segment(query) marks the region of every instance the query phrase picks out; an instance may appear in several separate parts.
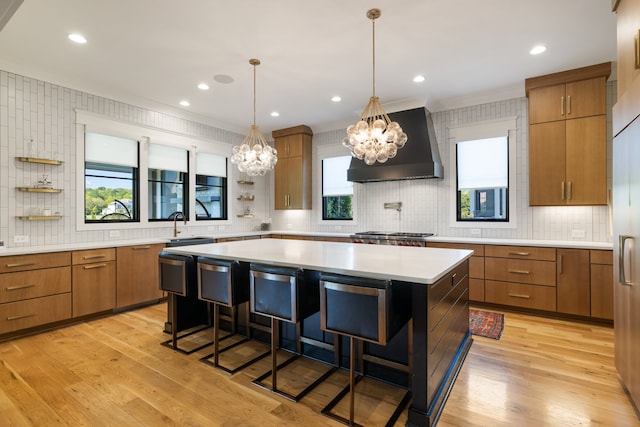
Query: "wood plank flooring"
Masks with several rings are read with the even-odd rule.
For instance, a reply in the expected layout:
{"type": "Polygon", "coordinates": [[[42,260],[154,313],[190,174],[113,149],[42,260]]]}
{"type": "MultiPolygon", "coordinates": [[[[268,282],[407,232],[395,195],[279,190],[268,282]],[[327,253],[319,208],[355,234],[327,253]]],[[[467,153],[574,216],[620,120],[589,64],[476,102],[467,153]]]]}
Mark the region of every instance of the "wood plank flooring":
{"type": "MultiPolygon", "coordinates": [[[[166,316],[166,304],[144,308],[0,343],[0,426],[330,426],[339,424],[318,413],[348,380],[346,372],[339,371],[298,403],[293,403],[251,384],[251,380],[270,369],[270,359],[266,358],[237,374],[231,375],[200,362],[199,358],[212,352],[209,347],[191,355],[183,355],[159,344],[169,337],[161,332],[166,316]]],[[[438,426],[632,426],[640,424],[616,376],[613,358],[613,331],[611,327],[556,320],[507,312],[503,336],[500,341],[476,337],[439,422],[438,426]]],[[[397,391],[364,379],[356,403],[356,421],[366,425],[381,425],[399,395],[397,391]]],[[[301,379],[326,369],[311,363],[303,363],[293,367],[294,377],[278,376],[280,387],[294,386],[301,379]]],[[[346,415],[346,402],[335,410],[346,415]]],[[[406,414],[396,423],[404,426],[406,414]]]]}

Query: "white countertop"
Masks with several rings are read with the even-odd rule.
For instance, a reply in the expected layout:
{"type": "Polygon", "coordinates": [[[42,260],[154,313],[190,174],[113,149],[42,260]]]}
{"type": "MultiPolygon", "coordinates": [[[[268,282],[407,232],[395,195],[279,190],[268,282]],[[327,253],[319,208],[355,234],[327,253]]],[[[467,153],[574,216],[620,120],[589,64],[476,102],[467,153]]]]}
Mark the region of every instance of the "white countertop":
{"type": "Polygon", "coordinates": [[[433,284],[450,270],[472,255],[473,251],[447,249],[342,243],[317,241],[278,239],[262,239],[166,248],[168,252],[250,262],[258,262],[271,265],[294,267],[376,279],[388,279],[427,284],[433,284]]]}

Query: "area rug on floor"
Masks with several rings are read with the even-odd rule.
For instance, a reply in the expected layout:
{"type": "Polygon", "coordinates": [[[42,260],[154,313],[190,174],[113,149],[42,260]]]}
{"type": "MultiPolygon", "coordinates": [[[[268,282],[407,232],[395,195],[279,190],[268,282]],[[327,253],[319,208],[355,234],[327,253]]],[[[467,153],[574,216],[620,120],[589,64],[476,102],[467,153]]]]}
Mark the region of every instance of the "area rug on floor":
{"type": "Polygon", "coordinates": [[[472,334],[475,335],[495,339],[500,339],[504,328],[504,314],[490,312],[474,309],[469,309],[469,327],[472,334]]]}

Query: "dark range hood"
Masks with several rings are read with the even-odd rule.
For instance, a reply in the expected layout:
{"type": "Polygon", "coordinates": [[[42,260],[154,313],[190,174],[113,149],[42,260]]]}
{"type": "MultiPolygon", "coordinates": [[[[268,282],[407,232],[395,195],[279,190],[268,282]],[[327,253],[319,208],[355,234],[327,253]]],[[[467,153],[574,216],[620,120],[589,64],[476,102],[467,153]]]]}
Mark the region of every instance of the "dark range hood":
{"type": "Polygon", "coordinates": [[[366,182],[435,178],[443,178],[444,174],[430,113],[422,107],[388,114],[392,121],[397,121],[407,135],[408,139],[406,145],[398,151],[397,156],[384,163],[377,163],[369,166],[362,160],[352,157],[347,176],[348,181],[364,183],[366,182]]]}

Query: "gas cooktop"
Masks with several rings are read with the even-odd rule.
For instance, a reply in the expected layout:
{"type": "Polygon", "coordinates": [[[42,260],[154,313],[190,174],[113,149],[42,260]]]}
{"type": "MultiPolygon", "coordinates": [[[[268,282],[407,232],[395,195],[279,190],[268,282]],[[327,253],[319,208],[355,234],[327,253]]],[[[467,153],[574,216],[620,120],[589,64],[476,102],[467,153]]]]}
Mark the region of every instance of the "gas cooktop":
{"type": "Polygon", "coordinates": [[[365,232],[358,232],[354,234],[354,237],[358,237],[381,238],[392,238],[415,239],[423,239],[433,235],[433,233],[426,233],[404,232],[393,232],[371,231],[365,232]]]}

